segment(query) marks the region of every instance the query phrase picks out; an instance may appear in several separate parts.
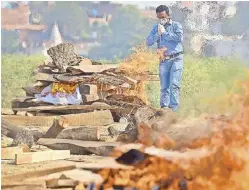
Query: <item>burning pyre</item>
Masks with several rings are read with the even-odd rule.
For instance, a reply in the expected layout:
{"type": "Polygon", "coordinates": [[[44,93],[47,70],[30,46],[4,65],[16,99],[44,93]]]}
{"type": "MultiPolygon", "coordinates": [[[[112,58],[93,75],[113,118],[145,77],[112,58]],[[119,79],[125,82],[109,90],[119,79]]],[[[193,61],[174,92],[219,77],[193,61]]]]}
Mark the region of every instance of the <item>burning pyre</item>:
{"type": "MultiPolygon", "coordinates": [[[[232,189],[245,190],[249,189],[249,126],[249,81],[243,82],[244,94],[239,96],[237,95],[230,98],[235,99],[240,109],[235,116],[227,117],[220,116],[216,117],[205,117],[212,122],[212,135],[207,138],[201,138],[194,141],[191,145],[187,145],[171,151],[162,150],[162,149],[144,146],[138,150],[131,150],[119,157],[116,161],[133,166],[129,169],[105,169],[99,172],[106,181],[102,185],[104,189],[111,189],[127,187],[135,189],[145,189],[190,190],[211,190],[225,190],[232,189]],[[127,162],[130,158],[131,160],[127,162]]],[[[165,145],[169,144],[169,138],[165,138],[165,145]]],[[[158,144],[152,144],[161,148],[162,143],[158,144]]],[[[150,136],[147,136],[147,140],[150,141],[150,136]]],[[[140,127],[144,125],[143,122],[140,127]]]]}

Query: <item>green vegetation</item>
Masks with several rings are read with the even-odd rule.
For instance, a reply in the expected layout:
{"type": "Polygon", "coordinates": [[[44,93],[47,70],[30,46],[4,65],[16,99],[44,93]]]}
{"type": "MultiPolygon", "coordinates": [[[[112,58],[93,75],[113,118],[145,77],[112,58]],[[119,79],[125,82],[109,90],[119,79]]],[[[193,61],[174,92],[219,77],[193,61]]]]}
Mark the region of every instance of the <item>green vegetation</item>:
{"type": "Polygon", "coordinates": [[[22,55],[2,55],[2,79],[1,83],[2,91],[2,95],[1,99],[2,103],[2,107],[11,107],[11,102],[12,98],[17,97],[25,96],[25,92],[20,88],[24,87],[33,82],[32,72],[35,70],[38,65],[42,63],[42,60],[44,60],[44,57],[39,55],[28,56],[22,55]]]}
{"type": "MultiPolygon", "coordinates": [[[[235,86],[237,80],[242,80],[246,75],[246,69],[238,60],[213,58],[200,58],[187,55],[186,54],[185,59],[182,85],[181,94],[181,107],[179,111],[180,115],[184,117],[188,116],[190,114],[196,116],[204,112],[206,113],[225,112],[229,106],[224,96],[232,92],[236,92],[240,89],[235,86]]],[[[42,61],[44,57],[37,55],[32,56],[10,55],[4,55],[2,58],[2,107],[11,107],[11,98],[18,97],[25,95],[24,91],[21,88],[33,82],[32,73],[35,69],[42,61]]],[[[153,106],[159,107],[160,86],[159,82],[151,82],[147,85],[147,89],[149,100],[153,106]]],[[[154,62],[151,62],[153,73],[158,73],[158,59],[155,58],[154,62]]]]}

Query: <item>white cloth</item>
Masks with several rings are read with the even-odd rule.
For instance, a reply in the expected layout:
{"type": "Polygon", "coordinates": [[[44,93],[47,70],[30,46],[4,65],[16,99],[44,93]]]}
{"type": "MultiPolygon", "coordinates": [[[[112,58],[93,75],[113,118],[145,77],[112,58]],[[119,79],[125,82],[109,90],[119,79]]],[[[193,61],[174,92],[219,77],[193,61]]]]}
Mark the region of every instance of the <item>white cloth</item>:
{"type": "Polygon", "coordinates": [[[166,31],[163,25],[159,24],[158,25],[158,32],[160,35],[165,33],[166,31]]]}
{"type": "Polygon", "coordinates": [[[82,102],[82,97],[80,93],[78,86],[73,94],[61,93],[56,93],[55,95],[51,94],[52,84],[50,85],[46,87],[42,90],[41,94],[36,94],[35,97],[38,101],[41,101],[54,104],[55,105],[69,105],[67,104],[76,105],[80,105],[82,102]]]}

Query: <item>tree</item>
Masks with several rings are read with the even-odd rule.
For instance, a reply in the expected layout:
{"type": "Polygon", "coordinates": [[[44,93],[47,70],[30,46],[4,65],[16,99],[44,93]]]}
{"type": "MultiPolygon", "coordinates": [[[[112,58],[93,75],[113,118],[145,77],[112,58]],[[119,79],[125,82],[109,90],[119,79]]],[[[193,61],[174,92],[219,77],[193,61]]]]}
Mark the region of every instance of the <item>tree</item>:
{"type": "Polygon", "coordinates": [[[109,25],[111,32],[112,36],[111,34],[108,38],[101,41],[101,46],[94,48],[90,51],[89,56],[94,59],[113,59],[114,57],[118,58],[122,58],[126,56],[130,53],[130,48],[143,41],[144,41],[150,30],[151,30],[152,24],[151,20],[146,19],[142,17],[139,11],[136,7],[130,5],[126,5],[121,7],[116,10],[109,25]]]}
{"type": "Polygon", "coordinates": [[[53,24],[56,22],[62,30],[63,33],[68,33],[74,36],[80,36],[82,33],[82,31],[89,32],[89,24],[88,17],[87,13],[82,7],[78,6],[77,2],[56,2],[56,3],[52,10],[50,15],[46,15],[46,20],[45,22],[53,24]]]}
{"type": "Polygon", "coordinates": [[[41,23],[42,23],[48,26],[49,30],[53,28],[52,27],[56,22],[58,25],[60,30],[64,36],[69,36],[67,35],[74,36],[81,36],[83,32],[89,33],[89,28],[90,30],[87,12],[85,9],[80,6],[79,2],[62,2],[58,1],[60,2],[55,2],[54,5],[50,6],[47,5],[47,2],[31,2],[30,5],[31,12],[35,14],[38,13],[42,15],[41,23]]]}

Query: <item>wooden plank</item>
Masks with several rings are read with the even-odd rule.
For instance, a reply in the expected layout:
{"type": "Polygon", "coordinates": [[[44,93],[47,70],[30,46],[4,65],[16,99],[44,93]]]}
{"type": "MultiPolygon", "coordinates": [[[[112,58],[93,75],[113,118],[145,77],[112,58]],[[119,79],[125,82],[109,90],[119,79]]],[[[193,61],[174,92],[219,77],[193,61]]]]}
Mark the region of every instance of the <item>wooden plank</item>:
{"type": "Polygon", "coordinates": [[[40,138],[37,142],[37,144],[44,145],[44,146],[48,146],[50,145],[63,143],[64,144],[71,144],[82,147],[99,147],[106,146],[115,147],[120,145],[123,143],[117,142],[108,142],[90,141],[82,141],[78,140],[64,139],[56,139],[40,138]]]}
{"type": "MultiPolygon", "coordinates": [[[[69,126],[82,126],[86,125],[91,126],[101,126],[108,125],[114,123],[112,115],[110,111],[111,110],[105,110],[103,111],[97,111],[84,113],[78,114],[73,114],[63,115],[68,121],[69,126]]],[[[51,126],[53,123],[54,118],[59,116],[38,116],[30,117],[26,116],[22,116],[2,115],[2,120],[6,121],[14,125],[27,126],[51,126]]]]}
{"type": "Polygon", "coordinates": [[[72,140],[68,139],[44,139],[42,138],[38,140],[37,144],[43,145],[48,147],[49,148],[59,150],[63,150],[68,149],[73,154],[90,154],[103,155],[105,156],[110,154],[114,147],[118,146],[122,143],[118,142],[109,142],[89,141],[72,140]]]}
{"type": "Polygon", "coordinates": [[[28,153],[24,153],[16,154],[15,161],[15,163],[16,165],[23,164],[33,163],[45,161],[58,160],[69,158],[70,158],[70,151],[68,150],[50,150],[50,151],[32,152],[28,153]]]}
{"type": "Polygon", "coordinates": [[[100,99],[98,95],[99,94],[91,94],[89,95],[82,95],[82,99],[84,103],[92,102],[96,101],[100,99]]]}
{"type": "Polygon", "coordinates": [[[5,183],[10,183],[12,181],[22,181],[26,179],[31,178],[39,177],[51,174],[53,173],[65,171],[74,169],[77,167],[73,164],[68,164],[66,165],[47,169],[43,169],[30,172],[23,173],[15,175],[2,177],[2,184],[5,183]]]}
{"type": "Polygon", "coordinates": [[[56,80],[53,76],[52,74],[42,73],[38,73],[35,75],[35,79],[38,81],[44,81],[55,82],[56,80]]]}
{"type": "Polygon", "coordinates": [[[15,154],[23,153],[23,148],[21,147],[8,147],[4,148],[1,148],[1,159],[15,159],[15,154]]]}
{"type": "Polygon", "coordinates": [[[114,137],[113,134],[110,134],[110,130],[111,128],[120,133],[124,131],[128,124],[125,124],[115,123],[110,125],[98,127],[99,126],[89,126],[69,127],[60,132],[60,134],[55,138],[62,139],[71,139],[75,140],[92,141],[106,141],[111,140],[116,141],[117,137],[116,138],[112,138],[114,137]]]}
{"type": "Polygon", "coordinates": [[[118,65],[112,64],[107,64],[103,65],[87,65],[71,66],[67,67],[67,70],[71,71],[75,71],[85,73],[99,73],[109,69],[114,69],[118,68],[118,65]]]}
{"type": "Polygon", "coordinates": [[[22,182],[14,182],[12,181],[11,183],[3,184],[2,182],[1,187],[1,189],[12,189],[10,190],[15,189],[17,190],[22,189],[26,189],[24,190],[28,189],[33,190],[40,189],[42,190],[46,188],[46,185],[45,180],[34,180],[36,181],[22,182]]]}
{"type": "Polygon", "coordinates": [[[71,179],[51,179],[46,181],[46,186],[49,188],[53,188],[68,187],[73,187],[79,184],[78,183],[78,182],[71,179]]]}
{"type": "MultiPolygon", "coordinates": [[[[49,181],[55,184],[58,182],[57,180],[61,180],[69,179],[74,181],[74,182],[86,184],[94,182],[95,183],[99,183],[103,182],[103,181],[102,177],[98,174],[94,173],[91,171],[79,169],[75,169],[71,170],[62,172],[55,173],[45,176],[41,176],[43,177],[38,178],[38,180],[42,180],[49,181]],[[58,179],[56,180],[54,179],[58,179]],[[52,181],[53,180],[55,181],[52,181]]],[[[31,180],[35,180],[35,178],[33,179],[29,179],[31,180]]],[[[71,183],[70,181],[69,183],[71,183]]]]}
{"type": "Polygon", "coordinates": [[[102,105],[97,106],[93,105],[77,105],[59,106],[55,106],[51,105],[53,106],[39,106],[35,107],[19,108],[12,108],[13,111],[52,111],[69,110],[89,110],[87,111],[94,110],[101,110],[108,109],[108,110],[112,109],[116,109],[116,107],[114,107],[107,105],[106,106],[102,105]]]}

